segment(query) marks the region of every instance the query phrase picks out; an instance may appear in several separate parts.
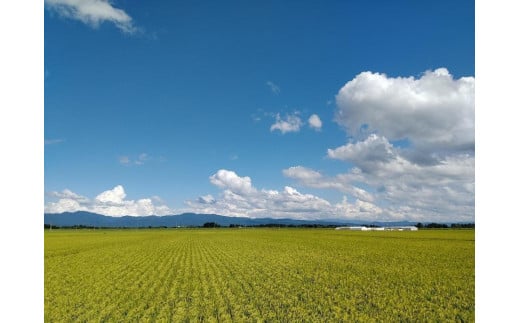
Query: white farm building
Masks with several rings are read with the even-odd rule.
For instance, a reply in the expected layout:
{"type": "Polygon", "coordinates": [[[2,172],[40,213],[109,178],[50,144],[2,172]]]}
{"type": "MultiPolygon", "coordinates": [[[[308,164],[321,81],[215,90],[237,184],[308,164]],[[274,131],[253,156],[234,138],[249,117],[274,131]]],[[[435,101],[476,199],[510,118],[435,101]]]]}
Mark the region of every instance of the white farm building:
{"type": "Polygon", "coordinates": [[[405,226],[385,227],[375,227],[355,226],[349,226],[347,227],[336,227],[335,230],[342,230],[363,231],[417,231],[418,229],[417,227],[413,226],[405,226]]]}

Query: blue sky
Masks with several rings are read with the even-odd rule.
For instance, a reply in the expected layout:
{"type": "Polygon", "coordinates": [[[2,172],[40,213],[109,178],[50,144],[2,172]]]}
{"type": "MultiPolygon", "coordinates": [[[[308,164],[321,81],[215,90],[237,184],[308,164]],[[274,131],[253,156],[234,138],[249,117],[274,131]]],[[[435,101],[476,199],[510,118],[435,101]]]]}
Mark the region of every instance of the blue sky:
{"type": "Polygon", "coordinates": [[[45,2],[44,41],[45,95],[45,164],[44,168],[45,210],[51,212],[86,210],[112,215],[176,214],[183,212],[208,212],[234,216],[433,221],[474,221],[475,163],[474,109],[475,41],[474,1],[438,1],[429,3],[413,1],[333,1],[322,3],[311,1],[233,1],[215,2],[135,1],[49,0],[45,2]]]}

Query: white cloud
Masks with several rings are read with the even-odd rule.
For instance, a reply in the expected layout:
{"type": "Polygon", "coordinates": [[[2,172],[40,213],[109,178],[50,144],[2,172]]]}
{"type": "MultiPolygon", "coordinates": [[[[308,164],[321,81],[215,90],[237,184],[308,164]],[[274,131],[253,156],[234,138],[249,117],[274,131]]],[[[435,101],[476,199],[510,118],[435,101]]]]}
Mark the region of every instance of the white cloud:
{"type": "Polygon", "coordinates": [[[357,166],[366,171],[380,163],[385,163],[396,158],[396,154],[394,151],[392,146],[385,137],[380,137],[375,134],[371,134],[368,138],[363,141],[359,141],[355,143],[349,143],[335,149],[328,149],[327,154],[330,158],[354,162],[357,166]]]}
{"type": "Polygon", "coordinates": [[[274,83],[270,81],[267,81],[266,83],[274,94],[279,94],[280,92],[280,87],[274,83]]]}
{"type": "Polygon", "coordinates": [[[151,198],[146,198],[135,200],[126,200],[126,194],[123,186],[117,184],[113,189],[105,191],[99,194],[92,200],[66,189],[61,192],[51,192],[46,195],[59,199],[55,202],[46,202],[45,209],[45,213],[56,213],[82,211],[87,211],[105,215],[116,216],[122,216],[126,215],[135,216],[160,215],[165,215],[172,214],[173,210],[166,206],[159,197],[155,196],[151,198]]]}
{"type": "Polygon", "coordinates": [[[385,137],[380,137],[375,134],[371,134],[366,140],[348,144],[335,149],[328,149],[328,156],[331,158],[348,161],[363,161],[367,160],[372,161],[381,161],[385,162],[391,159],[395,158],[394,154],[392,150],[392,146],[385,137]]]}
{"type": "Polygon", "coordinates": [[[124,188],[120,185],[115,186],[112,190],[108,190],[103,192],[97,196],[96,196],[95,200],[100,203],[115,204],[122,204],[124,199],[126,195],[124,188]]]}
{"type": "Polygon", "coordinates": [[[322,122],[318,115],[314,114],[309,117],[308,122],[310,127],[317,131],[321,130],[322,124],[322,122]]]}
{"type": "Polygon", "coordinates": [[[348,203],[347,199],[344,195],[342,202],[335,205],[336,209],[338,209],[340,214],[343,213],[347,217],[351,219],[361,220],[365,220],[369,219],[374,220],[388,220],[392,219],[385,216],[381,217],[383,210],[374,204],[364,201],[356,200],[354,204],[348,203]]]}
{"type": "Polygon", "coordinates": [[[128,165],[130,162],[130,158],[127,156],[120,156],[119,158],[119,162],[124,165],[128,165]]]}
{"type": "Polygon", "coordinates": [[[198,202],[202,204],[214,204],[216,201],[214,197],[212,195],[208,194],[209,195],[201,196],[198,198],[198,202]]]}
{"type": "Polygon", "coordinates": [[[145,153],[141,153],[138,157],[136,161],[134,162],[138,165],[140,165],[145,164],[143,163],[149,159],[149,158],[147,154],[145,153]]]}
{"type": "Polygon", "coordinates": [[[394,150],[392,158],[375,160],[356,158],[355,165],[349,172],[328,177],[311,169],[298,166],[284,170],[284,175],[295,180],[303,186],[323,189],[328,188],[351,194],[360,201],[374,203],[381,211],[376,214],[374,219],[387,220],[436,221],[440,222],[451,221],[474,221],[475,185],[475,161],[474,156],[467,154],[460,154],[448,156],[438,163],[422,165],[414,163],[401,156],[398,152],[394,150]],[[369,186],[373,190],[371,194],[358,185],[369,186]]]}
{"type": "Polygon", "coordinates": [[[297,180],[298,183],[307,187],[323,189],[333,189],[338,190],[344,193],[348,193],[360,200],[370,202],[374,201],[372,194],[359,187],[355,186],[356,181],[345,180],[341,177],[333,178],[327,177],[316,171],[302,166],[295,166],[282,170],[284,176],[297,180]]]}
{"type": "MultiPolygon", "coordinates": [[[[223,189],[219,197],[215,198],[210,195],[200,197],[196,200],[186,202],[189,207],[186,211],[198,213],[211,213],[234,216],[242,216],[256,218],[264,217],[304,219],[328,219],[332,218],[355,219],[367,219],[381,212],[378,207],[369,202],[357,200],[354,204],[333,205],[328,201],[315,195],[302,193],[290,186],[285,186],[283,190],[263,189],[258,189],[253,186],[249,177],[240,177],[234,171],[220,170],[210,177],[210,181],[215,185],[223,189]],[[215,180],[225,178],[226,180],[215,180]],[[248,189],[243,189],[244,185],[248,189]]],[[[316,172],[307,174],[307,178],[315,178],[320,174],[316,172]]],[[[304,173],[305,169],[299,169],[304,173]]]]}
{"type": "Polygon", "coordinates": [[[129,156],[119,156],[118,159],[120,164],[125,165],[139,165],[137,166],[144,165],[147,161],[151,160],[151,158],[148,154],[144,153],[140,153],[136,158],[132,158],[129,156]]]}
{"type": "Polygon", "coordinates": [[[408,77],[391,78],[379,73],[363,72],[344,85],[336,97],[337,104],[336,121],[343,126],[351,139],[345,145],[326,151],[329,158],[347,162],[350,168],[348,172],[329,176],[302,166],[296,166],[283,170],[284,175],[295,180],[302,186],[323,189],[334,189],[352,196],[357,200],[353,203],[340,203],[335,205],[351,214],[370,214],[377,220],[436,221],[440,222],[457,221],[474,221],[475,209],[474,104],[474,77],[465,77],[455,80],[444,67],[433,71],[427,71],[420,78],[408,77]]]}
{"type": "Polygon", "coordinates": [[[288,177],[294,178],[307,181],[320,181],[322,180],[322,176],[319,172],[300,166],[295,166],[287,169],[283,170],[283,174],[288,177]]]}
{"type": "Polygon", "coordinates": [[[250,177],[240,177],[233,171],[222,169],[210,177],[210,182],[223,190],[218,199],[210,195],[200,197],[197,201],[186,201],[192,212],[205,213],[214,213],[233,216],[260,217],[269,217],[282,218],[286,217],[299,218],[310,218],[319,217],[322,211],[330,212],[327,208],[331,207],[330,203],[318,197],[308,194],[302,194],[295,189],[290,187],[285,187],[282,191],[272,190],[258,189],[253,186],[250,177]]]}
{"type": "Polygon", "coordinates": [[[215,185],[221,188],[228,189],[232,192],[241,195],[243,195],[257,191],[252,186],[250,177],[239,177],[235,172],[222,169],[216,173],[210,176],[210,182],[215,185]]]}
{"type": "Polygon", "coordinates": [[[87,208],[79,203],[79,202],[73,199],[67,198],[63,198],[56,202],[50,202],[46,204],[45,208],[45,212],[48,213],[59,213],[68,212],[83,211],[87,211],[87,208]]]}
{"type": "Polygon", "coordinates": [[[348,133],[355,135],[365,132],[371,133],[375,132],[391,141],[407,139],[417,148],[429,151],[433,149],[455,151],[465,151],[474,149],[474,101],[474,77],[463,77],[455,80],[446,68],[440,68],[433,71],[426,71],[420,78],[408,77],[389,77],[384,74],[368,72],[362,72],[352,80],[345,84],[336,97],[337,108],[336,121],[341,125],[345,127],[348,133]]]}
{"type": "MultiPolygon", "coordinates": [[[[474,221],[475,186],[474,181],[474,159],[469,158],[453,159],[443,164],[434,166],[420,166],[412,164],[404,159],[389,164],[385,164],[376,172],[368,174],[355,167],[350,172],[330,177],[323,177],[323,182],[298,179],[293,177],[300,185],[316,188],[330,188],[351,194],[356,200],[355,205],[359,206],[361,202],[366,202],[378,208],[370,220],[399,220],[448,222],[453,221],[474,221]],[[374,192],[370,193],[356,186],[356,184],[362,184],[372,188],[374,192]]],[[[377,209],[371,207],[372,212],[377,209]]]]}
{"type": "Polygon", "coordinates": [[[384,164],[368,173],[359,173],[363,181],[373,187],[377,187],[380,191],[378,198],[383,199],[395,206],[396,212],[411,211],[401,215],[408,217],[419,217],[434,218],[438,221],[443,219],[457,218],[463,221],[471,220],[474,216],[474,185],[475,163],[474,157],[469,155],[449,156],[439,164],[431,165],[422,165],[414,164],[403,158],[399,157],[388,163],[384,164]]]}
{"type": "Polygon", "coordinates": [[[45,3],[48,8],[56,12],[61,16],[78,20],[96,29],[101,23],[106,22],[114,23],[117,28],[126,33],[133,33],[137,31],[137,29],[134,25],[131,17],[122,9],[114,8],[108,0],[45,0],[45,3]]]}
{"type": "Polygon", "coordinates": [[[68,189],[64,189],[63,191],[59,192],[54,191],[47,194],[48,196],[61,199],[69,199],[78,201],[82,203],[86,203],[90,200],[88,198],[77,194],[73,192],[68,189]]]}
{"type": "Polygon", "coordinates": [[[278,130],[283,134],[287,133],[288,132],[298,132],[303,124],[299,116],[296,113],[292,115],[287,115],[285,119],[280,118],[280,114],[276,114],[276,121],[272,126],[271,124],[270,130],[271,132],[277,130],[278,130]]]}

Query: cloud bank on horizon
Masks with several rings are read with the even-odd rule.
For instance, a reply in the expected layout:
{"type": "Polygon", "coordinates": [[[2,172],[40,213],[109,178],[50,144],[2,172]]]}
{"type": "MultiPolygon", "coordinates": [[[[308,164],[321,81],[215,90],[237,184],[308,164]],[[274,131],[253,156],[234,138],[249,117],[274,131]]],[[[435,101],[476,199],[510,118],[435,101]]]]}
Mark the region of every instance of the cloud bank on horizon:
{"type": "Polygon", "coordinates": [[[123,185],[116,185],[113,189],[102,192],[92,199],[78,194],[66,189],[60,192],[53,191],[46,194],[59,200],[56,202],[50,202],[45,205],[45,213],[57,213],[81,211],[86,211],[105,215],[116,216],[123,216],[127,215],[134,216],[165,215],[172,214],[173,210],[166,206],[159,197],[145,198],[137,200],[127,200],[125,191],[123,185]]]}
{"type": "MultiPolygon", "coordinates": [[[[172,210],[159,199],[147,198],[127,201],[123,187],[119,185],[90,199],[67,190],[48,193],[59,200],[45,204],[45,211],[50,213],[83,210],[114,216],[129,215],[161,215],[185,212],[208,213],[236,216],[308,219],[333,219],[439,221],[474,221],[475,185],[475,118],[474,77],[454,78],[445,67],[425,72],[419,77],[390,77],[384,74],[366,71],[359,74],[343,86],[336,95],[335,121],[345,132],[347,140],[344,145],[337,147],[324,147],[324,157],[344,164],[346,172],[331,174],[300,164],[280,170],[284,177],[298,185],[299,190],[289,186],[281,188],[258,188],[253,185],[254,178],[228,169],[221,169],[209,176],[209,182],[220,190],[218,196],[203,193],[197,198],[186,201],[186,209],[172,210]],[[317,195],[301,193],[304,188],[333,190],[344,194],[341,202],[333,203],[317,195]]],[[[269,131],[298,132],[304,123],[297,113],[283,117],[278,114],[269,131]]],[[[309,127],[317,131],[321,130],[322,120],[314,113],[308,120],[309,127]]]]}

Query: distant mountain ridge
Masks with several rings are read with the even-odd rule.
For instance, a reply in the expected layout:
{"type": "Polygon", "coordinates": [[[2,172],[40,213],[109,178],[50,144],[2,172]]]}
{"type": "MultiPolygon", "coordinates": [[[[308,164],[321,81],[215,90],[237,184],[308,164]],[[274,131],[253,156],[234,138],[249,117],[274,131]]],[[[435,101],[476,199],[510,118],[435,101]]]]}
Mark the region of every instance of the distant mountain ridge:
{"type": "Polygon", "coordinates": [[[129,216],[115,217],[82,211],[76,212],[52,213],[44,213],[44,223],[48,225],[64,227],[71,226],[114,227],[127,227],[131,228],[142,227],[176,227],[203,226],[204,223],[213,222],[223,226],[237,225],[242,226],[256,226],[272,224],[275,225],[329,225],[336,226],[359,225],[394,226],[404,226],[417,224],[409,221],[391,222],[349,221],[344,221],[335,219],[325,220],[300,220],[285,218],[286,219],[234,217],[212,214],[205,214],[185,213],[177,215],[153,216],[129,216]]]}

